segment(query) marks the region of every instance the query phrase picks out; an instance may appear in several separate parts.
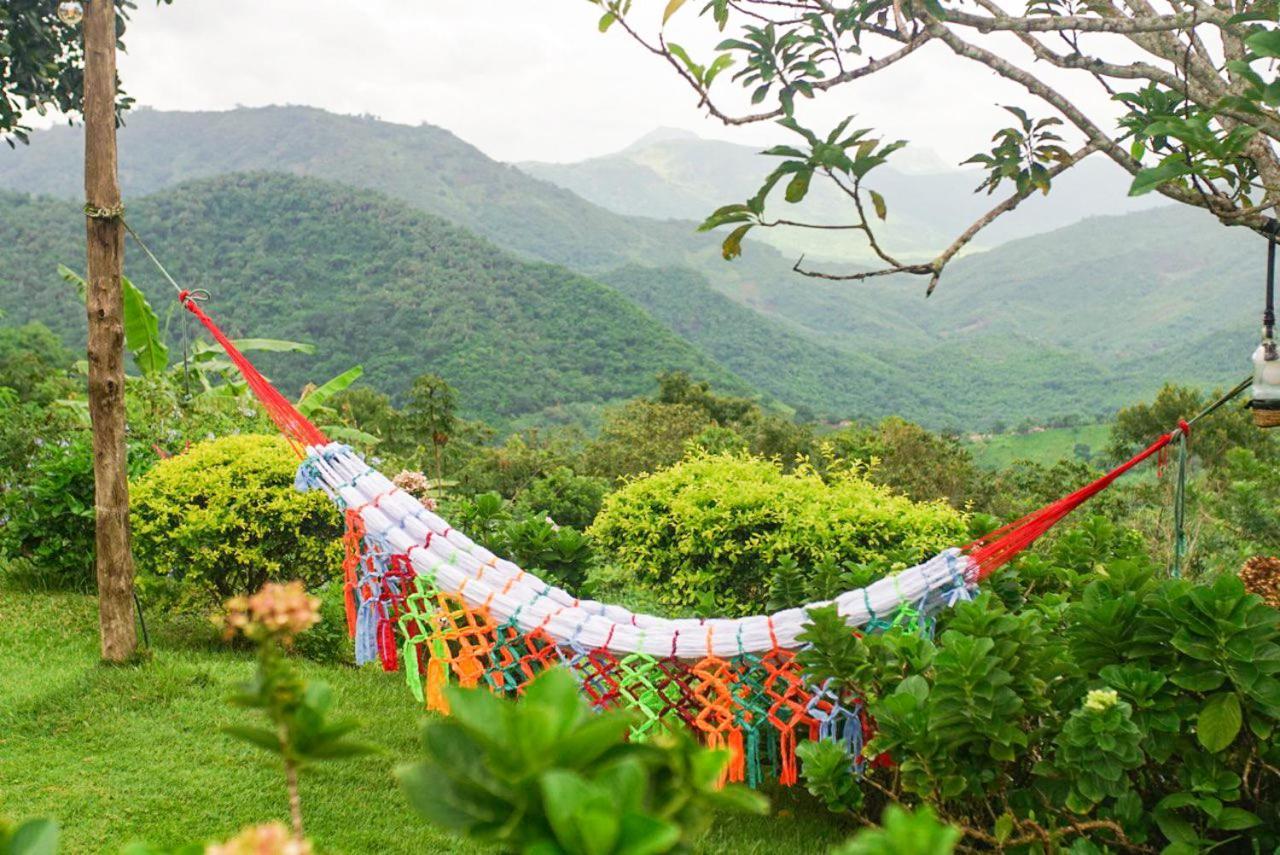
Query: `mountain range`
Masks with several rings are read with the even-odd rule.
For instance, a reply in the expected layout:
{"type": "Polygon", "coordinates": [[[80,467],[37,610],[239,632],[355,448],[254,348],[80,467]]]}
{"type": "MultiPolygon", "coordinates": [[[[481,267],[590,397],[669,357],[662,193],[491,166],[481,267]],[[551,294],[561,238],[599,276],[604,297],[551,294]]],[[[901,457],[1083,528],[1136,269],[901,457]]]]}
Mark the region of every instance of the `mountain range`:
{"type": "MultiPolygon", "coordinates": [[[[1031,217],[1025,229],[1068,224],[958,259],[928,301],[918,279],[828,284],[793,274],[789,255],[757,241],[733,264],[719,259],[719,235],[698,234],[692,221],[643,215],[692,213],[697,197],[659,212],[629,190],[603,205],[507,164],[498,163],[442,128],[404,126],[296,106],[209,113],[137,111],[121,134],[121,173],[132,220],[187,281],[210,289],[237,333],[302,338],[320,345],[314,361],[271,360],[273,374],[287,385],[316,379],[332,367],[363,361],[375,383],[395,392],[417,373],[432,370],[455,382],[471,414],[510,418],[578,404],[594,406],[646,387],[660,368],[686,368],[729,390],[747,391],[824,416],[869,418],[897,412],[935,427],[971,429],[1073,413],[1100,414],[1152,392],[1167,380],[1220,385],[1245,372],[1261,289],[1261,245],[1247,233],[1228,230],[1194,211],[1164,208],[1070,221],[1084,211],[1126,210],[1123,181],[1103,176],[1074,210],[1066,184],[1041,202],[1046,213],[1063,193],[1065,210],[1031,217]]],[[[0,209],[0,306],[12,320],[42,318],[73,340],[83,323],[78,306],[56,305],[54,267],[78,257],[79,129],[59,128],[34,135],[30,147],[0,154],[0,187],[10,190],[0,209]]],[[[972,174],[924,168],[898,172],[905,189],[886,192],[891,210],[942,232],[966,212],[930,214],[927,198],[963,178],[970,199],[972,174]]],[[[615,157],[624,161],[680,143],[729,163],[721,142],[659,136],[615,157]]],[[[131,250],[130,271],[158,296],[157,284],[131,250]]],[[[700,186],[708,199],[739,172],[736,168],[700,186]]],[[[762,159],[752,155],[744,186],[760,174],[762,159]]],[[[606,202],[588,183],[581,192],[606,202]]]]}
{"type": "MultiPolygon", "coordinates": [[[[721,205],[744,200],[754,194],[778,158],[761,157],[759,149],[670,129],[659,129],[616,153],[573,163],[520,162],[521,170],[562,187],[610,211],[666,219],[701,220],[721,205]]],[[[1002,198],[974,191],[984,177],[978,169],[950,167],[934,153],[908,146],[867,176],[866,185],[886,198],[889,216],[878,228],[884,247],[906,259],[934,255],[1002,198]]],[[[1092,158],[1079,163],[1056,181],[1050,199],[1035,195],[980,233],[973,249],[989,248],[1009,240],[1052,231],[1096,214],[1103,199],[1112,213],[1128,213],[1157,207],[1159,197],[1127,197],[1128,175],[1104,158],[1092,158]]],[[[875,259],[860,233],[774,229],[755,232],[759,239],[789,254],[865,263],[875,259]]],[[[815,181],[807,198],[800,205],[787,205],[777,189],[766,212],[774,217],[828,224],[849,223],[851,211],[848,198],[828,182],[815,181]]],[[[788,132],[779,130],[778,143],[788,143],[788,132]]]]}

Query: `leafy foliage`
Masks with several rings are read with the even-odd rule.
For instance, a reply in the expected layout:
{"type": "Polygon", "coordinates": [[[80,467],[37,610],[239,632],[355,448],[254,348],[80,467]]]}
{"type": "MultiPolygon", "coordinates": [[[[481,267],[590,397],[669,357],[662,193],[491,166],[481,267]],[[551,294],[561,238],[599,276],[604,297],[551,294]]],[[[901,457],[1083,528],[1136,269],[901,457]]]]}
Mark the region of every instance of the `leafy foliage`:
{"type": "Polygon", "coordinates": [[[0,543],[7,555],[26,559],[38,566],[43,582],[51,587],[90,590],[96,586],[94,575],[94,483],[91,439],[80,433],[71,439],[61,439],[42,445],[24,473],[19,488],[0,494],[6,524],[0,528],[0,543]]]}
{"type": "Polygon", "coordinates": [[[910,812],[891,804],[881,817],[881,827],[864,830],[848,842],[833,851],[833,855],[949,855],[954,849],[961,836],[958,829],[941,824],[928,808],[910,812]]]}
{"type": "Polygon", "coordinates": [[[1280,616],[1230,575],[1204,586],[1158,577],[1133,536],[1100,529],[1093,538],[1068,535],[1057,541],[1049,557],[1025,557],[1017,570],[990,580],[991,591],[944,614],[936,642],[895,628],[877,636],[853,637],[832,609],[813,610],[801,661],[810,677],[865,703],[876,730],[861,759],[892,756],[892,773],[871,762],[863,772],[879,785],[853,797],[841,777],[856,758],[814,753],[804,771],[808,787],[837,809],[878,801],[878,793],[920,798],[979,842],[1010,846],[1083,837],[1076,845],[1150,845],[1163,841],[1186,850],[1231,840],[1245,830],[1263,850],[1275,845],[1273,794],[1280,780],[1257,766],[1276,754],[1273,735],[1280,712],[1280,616]]]}
{"type": "Polygon", "coordinates": [[[162,461],[132,485],[132,520],[135,551],[140,567],[140,585],[150,593],[200,607],[235,594],[256,590],[266,581],[301,577],[312,587],[339,576],[341,523],[329,500],[321,493],[299,493],[293,488],[296,458],[282,438],[249,435],[227,437],[197,444],[180,455],[162,461]]]}
{"type": "Polygon", "coordinates": [[[711,810],[765,811],[764,798],[737,786],[718,787],[727,754],[700,748],[685,734],[663,734],[649,743],[627,743],[626,735],[633,721],[620,710],[591,715],[570,672],[553,668],[533,680],[519,701],[504,701],[484,690],[448,689],[452,717],[427,723],[422,733],[426,759],[400,768],[397,773],[413,808],[432,822],[482,842],[517,851],[557,853],[662,853],[692,842],[706,826],[711,810]]]}
{"type": "Polygon", "coordinates": [[[964,518],[942,504],[916,504],[850,473],[827,482],[805,466],[788,475],[775,463],[745,456],[697,456],[627,485],[611,495],[589,531],[630,582],[617,595],[648,587],[666,609],[741,614],[757,610],[767,599],[771,567],[786,556],[795,561],[810,578],[821,562],[860,563],[915,561],[963,538],[964,518]]]}
{"type": "MultiPolygon", "coordinates": [[[[31,129],[24,124],[24,115],[32,111],[43,115],[50,109],[73,115],[80,111],[83,86],[84,52],[77,25],[64,23],[56,14],[56,5],[42,0],[9,0],[0,11],[0,41],[6,48],[0,52],[0,95],[0,137],[12,147],[16,141],[27,143],[31,129]]],[[[128,19],[127,11],[134,6],[129,0],[112,0],[116,8],[116,26],[118,38],[123,36],[128,19]]],[[[121,91],[116,102],[117,120],[134,102],[121,91]]],[[[168,4],[173,0],[157,0],[168,4]]]]}
{"type": "Polygon", "coordinates": [[[57,855],[59,832],[57,824],[47,819],[31,820],[18,824],[12,824],[0,818],[0,855],[57,855]]]}

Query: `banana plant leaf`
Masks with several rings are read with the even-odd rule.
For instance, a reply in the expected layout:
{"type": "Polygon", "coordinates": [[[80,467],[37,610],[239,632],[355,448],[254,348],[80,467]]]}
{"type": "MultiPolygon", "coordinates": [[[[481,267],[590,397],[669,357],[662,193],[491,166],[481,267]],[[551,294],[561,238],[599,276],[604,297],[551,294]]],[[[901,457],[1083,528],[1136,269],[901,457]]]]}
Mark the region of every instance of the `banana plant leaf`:
{"type": "MultiPolygon", "coordinates": [[[[232,339],[232,343],[240,352],[273,352],[277,353],[292,352],[310,354],[315,353],[315,346],[307,343],[263,338],[232,339]]],[[[223,352],[219,345],[206,342],[199,342],[192,349],[191,360],[197,363],[222,358],[223,352]]]]}
{"type": "Polygon", "coordinates": [[[297,407],[301,414],[308,417],[326,405],[333,396],[349,387],[363,375],[363,366],[357,365],[307,393],[298,402],[297,407]]]}

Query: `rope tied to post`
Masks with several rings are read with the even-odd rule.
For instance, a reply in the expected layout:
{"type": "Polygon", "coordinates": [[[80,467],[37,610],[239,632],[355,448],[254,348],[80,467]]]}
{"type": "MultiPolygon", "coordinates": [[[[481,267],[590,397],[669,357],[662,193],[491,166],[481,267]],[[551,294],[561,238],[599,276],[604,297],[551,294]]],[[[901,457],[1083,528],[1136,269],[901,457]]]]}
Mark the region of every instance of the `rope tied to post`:
{"type": "Polygon", "coordinates": [[[105,207],[100,207],[96,206],[91,203],[86,203],[83,207],[83,212],[87,218],[99,220],[123,220],[126,209],[124,203],[119,203],[113,206],[105,207]]]}

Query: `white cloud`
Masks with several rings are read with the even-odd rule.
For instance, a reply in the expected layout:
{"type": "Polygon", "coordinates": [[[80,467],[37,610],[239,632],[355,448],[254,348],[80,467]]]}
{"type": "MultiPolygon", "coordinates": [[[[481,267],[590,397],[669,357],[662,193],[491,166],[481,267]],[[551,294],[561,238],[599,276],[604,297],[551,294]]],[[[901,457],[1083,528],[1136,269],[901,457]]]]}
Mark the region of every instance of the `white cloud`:
{"type": "MultiPolygon", "coordinates": [[[[171,7],[140,3],[128,36],[129,54],[120,60],[126,87],[142,104],[161,109],[226,109],[238,105],[305,104],[345,113],[370,113],[391,121],[443,125],[498,159],[574,160],[616,150],[657,126],[673,126],[753,144],[774,140],[781,132],[769,126],[732,130],[700,115],[690,91],[660,62],[615,30],[601,36],[596,30],[597,10],[578,0],[177,0],[171,7]]],[[[905,137],[954,161],[984,146],[993,129],[1003,124],[996,101],[1031,103],[1027,95],[978,66],[957,60],[939,45],[930,45],[890,72],[839,90],[804,111],[816,124],[833,122],[851,112],[891,137],[905,137]]],[[[664,4],[655,0],[638,0],[636,7],[656,17],[664,4]]]]}

